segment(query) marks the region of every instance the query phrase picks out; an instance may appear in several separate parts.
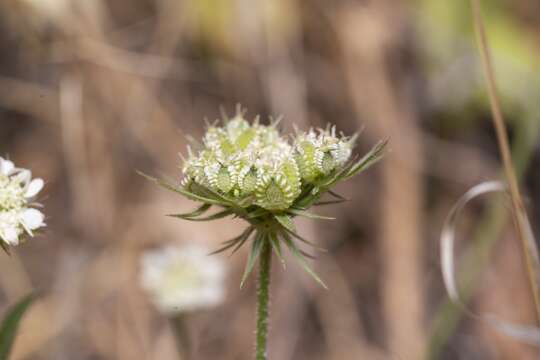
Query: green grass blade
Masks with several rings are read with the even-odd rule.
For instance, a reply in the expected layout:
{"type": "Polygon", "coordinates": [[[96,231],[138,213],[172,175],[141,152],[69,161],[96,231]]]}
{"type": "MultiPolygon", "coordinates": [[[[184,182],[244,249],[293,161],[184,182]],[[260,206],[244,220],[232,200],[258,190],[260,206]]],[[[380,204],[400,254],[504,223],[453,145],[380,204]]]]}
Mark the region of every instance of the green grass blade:
{"type": "Polygon", "coordinates": [[[34,294],[29,294],[23,298],[10,309],[2,322],[0,330],[0,360],[8,360],[17,332],[21,320],[24,314],[36,297],[34,294]]]}

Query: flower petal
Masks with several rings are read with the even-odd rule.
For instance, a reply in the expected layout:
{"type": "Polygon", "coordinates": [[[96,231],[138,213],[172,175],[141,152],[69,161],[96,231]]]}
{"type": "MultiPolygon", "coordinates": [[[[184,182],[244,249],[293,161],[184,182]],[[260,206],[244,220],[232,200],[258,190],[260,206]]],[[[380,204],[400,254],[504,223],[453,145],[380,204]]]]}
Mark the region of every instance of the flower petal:
{"type": "Polygon", "coordinates": [[[21,222],[27,231],[28,229],[31,234],[31,230],[37,229],[44,226],[44,215],[39,211],[35,209],[29,209],[25,210],[21,215],[21,222]]]}
{"type": "Polygon", "coordinates": [[[31,198],[35,196],[40,192],[44,185],[44,181],[42,179],[38,178],[33,180],[29,183],[29,184],[24,195],[27,198],[31,198]]]}
{"type": "Polygon", "coordinates": [[[14,167],[14,163],[8,160],[6,160],[2,159],[2,160],[0,163],[0,172],[4,175],[9,175],[13,170],[15,166],[14,167]]]}
{"type": "Polygon", "coordinates": [[[26,187],[30,181],[31,179],[31,173],[29,170],[23,169],[14,169],[11,173],[15,172],[17,174],[12,177],[14,181],[16,181],[22,184],[26,187]]]}
{"type": "Polygon", "coordinates": [[[7,242],[10,245],[18,245],[19,241],[17,229],[13,227],[9,227],[5,229],[2,237],[6,243],[7,242]]]}

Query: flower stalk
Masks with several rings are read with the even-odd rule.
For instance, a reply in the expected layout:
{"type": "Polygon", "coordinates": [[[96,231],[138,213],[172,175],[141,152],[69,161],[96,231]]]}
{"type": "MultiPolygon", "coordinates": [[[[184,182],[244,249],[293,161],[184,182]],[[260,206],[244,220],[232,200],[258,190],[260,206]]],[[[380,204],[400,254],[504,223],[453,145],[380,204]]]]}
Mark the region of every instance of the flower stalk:
{"type": "Polygon", "coordinates": [[[258,293],[257,291],[257,313],[256,336],[256,360],[267,360],[267,342],[269,322],[270,283],[271,279],[272,247],[270,237],[271,236],[265,236],[262,250],[259,262],[258,293]]]}

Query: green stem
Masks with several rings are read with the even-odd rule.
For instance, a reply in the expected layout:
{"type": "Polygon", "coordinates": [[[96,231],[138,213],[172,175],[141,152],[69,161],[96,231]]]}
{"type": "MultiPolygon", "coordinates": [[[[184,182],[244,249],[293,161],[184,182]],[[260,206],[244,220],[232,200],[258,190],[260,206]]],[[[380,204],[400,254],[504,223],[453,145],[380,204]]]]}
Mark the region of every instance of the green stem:
{"type": "Polygon", "coordinates": [[[266,237],[263,246],[259,262],[259,272],[257,302],[257,313],[256,336],[256,360],[267,360],[267,341],[269,317],[269,292],[271,273],[271,260],[272,251],[270,237],[266,237]]]}
{"type": "Polygon", "coordinates": [[[181,360],[189,360],[190,356],[191,350],[190,338],[188,328],[186,322],[186,316],[183,314],[178,314],[170,319],[174,332],[177,348],[181,360]]]}

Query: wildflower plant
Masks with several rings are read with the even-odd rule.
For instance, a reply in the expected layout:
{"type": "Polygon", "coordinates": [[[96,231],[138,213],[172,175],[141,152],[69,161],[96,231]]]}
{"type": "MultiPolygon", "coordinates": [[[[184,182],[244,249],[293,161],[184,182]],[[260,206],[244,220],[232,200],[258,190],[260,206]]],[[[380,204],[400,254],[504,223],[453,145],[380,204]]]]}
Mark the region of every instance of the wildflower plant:
{"type": "Polygon", "coordinates": [[[33,179],[30,170],[15,167],[13,162],[0,157],[0,246],[9,254],[9,247],[17,245],[25,239],[25,235],[33,236],[35,231],[45,226],[44,219],[44,215],[37,209],[40,205],[34,202],[36,195],[40,192],[44,185],[43,179],[33,179]]]}
{"type": "Polygon", "coordinates": [[[251,124],[245,119],[243,111],[239,110],[233,118],[225,118],[222,124],[209,125],[201,143],[195,143],[189,147],[182,169],[183,176],[179,186],[142,174],[156,183],[189,199],[200,203],[199,207],[190,213],[170,215],[177,218],[193,221],[209,221],[230,216],[243,219],[248,223],[248,227],[238,236],[226,242],[212,254],[230,250],[233,254],[245,245],[251,247],[241,283],[241,288],[259,258],[259,279],[256,342],[256,360],[267,359],[266,352],[270,274],[272,251],[283,264],[283,248],[288,249],[309,275],[321,285],[327,287],[307,263],[308,254],[297,245],[301,242],[319,248],[298,234],[294,222],[295,217],[304,217],[318,219],[333,219],[307,211],[312,207],[343,202],[344,198],[331,190],[336,184],[353,177],[380,160],[384,153],[386,141],[379,142],[362,158],[352,156],[356,135],[349,137],[337,133],[334,126],[302,132],[298,132],[287,139],[279,132],[277,120],[265,126],[256,119],[251,124]],[[206,214],[213,206],[221,209],[210,215],[206,214]],[[324,195],[330,196],[330,200],[321,200],[324,195]]]}

